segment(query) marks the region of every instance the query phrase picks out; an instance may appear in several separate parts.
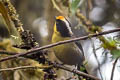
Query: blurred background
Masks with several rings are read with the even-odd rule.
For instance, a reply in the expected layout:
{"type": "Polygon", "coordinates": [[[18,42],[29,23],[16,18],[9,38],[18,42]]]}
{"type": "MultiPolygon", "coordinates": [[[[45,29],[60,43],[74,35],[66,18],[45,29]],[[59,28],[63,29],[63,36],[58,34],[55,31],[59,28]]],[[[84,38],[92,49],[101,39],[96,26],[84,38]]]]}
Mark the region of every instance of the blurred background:
{"type": "MultiPolygon", "coordinates": [[[[103,31],[108,30],[114,29],[120,26],[120,0],[11,0],[12,3],[16,9],[18,14],[19,14],[19,18],[23,24],[23,28],[26,30],[30,30],[33,34],[35,38],[40,45],[41,46],[46,45],[51,43],[51,39],[53,31],[53,26],[55,21],[54,17],[60,15],[64,16],[70,21],[73,32],[77,37],[81,36],[86,35],[86,32],[81,21],[80,22],[77,16],[76,18],[76,13],[77,9],[80,9],[80,11],[86,18],[86,19],[91,21],[95,26],[99,26],[103,28],[103,31]]],[[[82,43],[85,53],[86,60],[88,61],[88,65],[86,65],[86,66],[88,73],[89,73],[98,77],[104,80],[110,80],[110,77],[114,59],[110,59],[108,58],[112,56],[110,55],[102,55],[104,51],[103,48],[97,51],[98,54],[97,54],[99,62],[100,62],[99,65],[94,54],[92,53],[94,53],[92,43],[96,43],[94,44],[96,48],[100,47],[101,44],[99,40],[96,40],[96,38],[93,38],[92,42],[89,40],[83,41],[83,43],[82,43]],[[103,68],[100,71],[99,67],[103,68]],[[102,77],[101,75],[102,73],[102,77]]],[[[116,77],[115,76],[114,80],[120,80],[120,77],[116,78],[120,74],[119,70],[120,70],[117,66],[118,70],[116,70],[116,77]]],[[[115,37],[113,36],[118,34],[111,34],[107,36],[110,37],[115,37]]],[[[50,55],[51,59],[54,60],[54,58],[53,55],[50,55]]],[[[59,74],[63,76],[63,73],[61,73],[59,74]]],[[[71,76],[69,75],[68,75],[66,76],[71,76]]]]}
{"type": "MultiPolygon", "coordinates": [[[[72,0],[11,0],[12,3],[15,7],[20,17],[20,19],[24,25],[24,29],[28,29],[31,30],[35,37],[38,42],[42,45],[48,44],[50,42],[52,33],[53,32],[54,16],[62,15],[66,17],[70,16],[69,17],[69,19],[72,25],[72,27],[74,27],[78,24],[77,19],[74,14],[71,14],[69,10],[69,3],[72,3],[72,0]],[[59,6],[59,9],[56,9],[56,5],[55,7],[56,4],[58,8],[59,6]]],[[[119,23],[120,15],[119,16],[120,10],[120,0],[79,0],[75,1],[79,3],[76,4],[78,9],[79,7],[84,16],[86,16],[87,19],[92,21],[95,25],[102,26],[110,22],[111,23],[114,25],[120,25],[119,23]]],[[[76,31],[72,30],[74,31],[76,35],[82,35],[84,31],[82,30],[78,28],[77,27],[76,31]],[[80,34],[78,33],[80,32],[80,34]]]]}
{"type": "Polygon", "coordinates": [[[20,19],[24,25],[24,29],[26,29],[31,30],[31,31],[34,35],[37,41],[39,42],[40,46],[45,45],[49,43],[50,43],[51,37],[53,31],[54,17],[55,16],[61,13],[57,12],[53,6],[53,5],[51,1],[52,0],[18,0],[20,1],[16,0],[11,0],[17,11],[20,17],[20,19]]]}
{"type": "MultiPolygon", "coordinates": [[[[78,37],[81,36],[86,35],[85,28],[84,30],[83,24],[80,23],[79,19],[75,16],[77,8],[78,9],[80,9],[80,12],[89,20],[96,26],[98,26],[102,27],[104,31],[106,30],[110,30],[116,28],[120,26],[120,0],[11,0],[17,11],[20,16],[20,19],[24,25],[23,24],[24,29],[28,29],[31,30],[35,37],[38,42],[39,42],[40,46],[41,46],[52,43],[51,42],[51,38],[53,31],[54,20],[54,16],[62,15],[64,16],[70,21],[73,33],[78,37]]],[[[82,44],[85,52],[86,61],[88,61],[88,65],[86,66],[87,72],[98,77],[104,80],[110,80],[110,79],[112,68],[114,60],[109,59],[110,56],[111,58],[111,55],[102,55],[104,51],[104,49],[103,48],[96,51],[96,53],[98,58],[97,60],[94,54],[93,45],[94,43],[95,47],[96,48],[100,47],[101,44],[100,41],[93,38],[92,42],[89,40],[85,41],[84,40],[82,44]],[[101,65],[101,69],[99,68],[101,65]],[[108,67],[109,65],[109,69],[108,67]]],[[[119,71],[116,71],[116,76],[114,80],[119,80],[120,78],[116,78],[118,74],[119,75],[120,74],[119,71]]],[[[117,34],[111,34],[107,37],[115,36],[117,34]]],[[[54,61],[54,57],[53,56],[49,56],[53,59],[54,61]]],[[[63,74],[63,75],[65,74],[61,73],[58,75],[63,74]]],[[[105,53],[107,53],[106,50],[105,53]]]]}

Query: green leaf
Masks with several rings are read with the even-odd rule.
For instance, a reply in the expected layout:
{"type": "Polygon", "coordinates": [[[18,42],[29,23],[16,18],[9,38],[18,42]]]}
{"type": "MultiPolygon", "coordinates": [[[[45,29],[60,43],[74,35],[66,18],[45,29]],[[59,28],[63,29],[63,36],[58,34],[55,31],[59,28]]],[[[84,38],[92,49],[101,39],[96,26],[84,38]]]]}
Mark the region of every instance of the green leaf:
{"type": "Polygon", "coordinates": [[[116,58],[120,57],[120,50],[118,49],[113,49],[115,50],[111,50],[111,54],[112,54],[114,58],[116,58]]]}
{"type": "Polygon", "coordinates": [[[79,6],[79,4],[80,0],[72,0],[71,6],[70,9],[71,13],[74,14],[79,6]]]}
{"type": "Polygon", "coordinates": [[[104,42],[101,46],[105,48],[105,49],[112,50],[116,49],[117,45],[116,41],[114,39],[110,38],[106,38],[104,41],[104,42]]]}
{"type": "Polygon", "coordinates": [[[85,71],[86,70],[85,67],[80,67],[80,71],[85,71]]]}

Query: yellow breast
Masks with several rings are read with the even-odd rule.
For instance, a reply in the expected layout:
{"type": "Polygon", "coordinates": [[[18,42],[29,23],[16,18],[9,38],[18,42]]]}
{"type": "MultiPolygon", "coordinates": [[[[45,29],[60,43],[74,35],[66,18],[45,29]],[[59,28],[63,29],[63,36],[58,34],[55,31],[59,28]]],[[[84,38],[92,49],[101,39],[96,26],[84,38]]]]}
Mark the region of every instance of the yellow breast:
{"type": "MultiPolygon", "coordinates": [[[[53,49],[57,58],[62,62],[65,64],[74,65],[78,64],[82,61],[81,58],[82,60],[80,52],[78,48],[75,44],[74,42],[70,43],[60,45],[53,47],[53,49]]],[[[57,42],[67,40],[71,38],[69,37],[64,37],[66,38],[62,37],[61,36],[59,33],[58,31],[58,33],[54,33],[52,37],[52,43],[56,43],[57,42]]]]}

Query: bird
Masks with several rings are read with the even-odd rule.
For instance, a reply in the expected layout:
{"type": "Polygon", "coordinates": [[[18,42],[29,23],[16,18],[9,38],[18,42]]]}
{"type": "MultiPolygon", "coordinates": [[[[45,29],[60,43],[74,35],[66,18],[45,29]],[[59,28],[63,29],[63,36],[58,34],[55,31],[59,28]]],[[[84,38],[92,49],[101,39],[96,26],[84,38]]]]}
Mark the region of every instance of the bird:
{"type": "MultiPolygon", "coordinates": [[[[73,42],[59,45],[53,47],[53,52],[54,50],[55,55],[59,61],[63,63],[63,64],[72,65],[78,66],[79,64],[79,66],[82,65],[84,60],[85,60],[84,56],[84,52],[82,47],[81,44],[76,41],[77,42],[73,42]]],[[[60,41],[68,40],[74,38],[74,35],[71,29],[71,25],[69,21],[63,16],[58,16],[56,17],[55,18],[55,22],[53,30],[52,41],[52,43],[56,43],[60,41]]]]}

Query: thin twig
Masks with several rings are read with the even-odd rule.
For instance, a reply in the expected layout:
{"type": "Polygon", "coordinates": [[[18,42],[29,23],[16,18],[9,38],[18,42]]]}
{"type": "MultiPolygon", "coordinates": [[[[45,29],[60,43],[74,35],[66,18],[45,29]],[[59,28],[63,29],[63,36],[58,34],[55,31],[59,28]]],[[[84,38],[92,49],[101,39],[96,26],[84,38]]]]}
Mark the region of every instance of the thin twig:
{"type": "Polygon", "coordinates": [[[47,69],[53,67],[51,66],[40,66],[42,67],[34,66],[22,66],[18,67],[10,68],[0,69],[0,72],[7,71],[11,71],[23,69],[47,69]]]}
{"type": "Polygon", "coordinates": [[[71,69],[72,68],[69,68],[59,64],[53,63],[53,66],[52,65],[48,66],[40,66],[42,67],[34,66],[24,66],[16,67],[12,68],[0,69],[0,72],[7,71],[13,71],[23,69],[47,69],[52,67],[55,66],[53,67],[58,68],[71,72],[81,76],[83,76],[96,80],[101,80],[99,79],[98,78],[93,76],[80,71],[71,69]]]}
{"type": "Polygon", "coordinates": [[[119,56],[115,61],[113,65],[113,66],[111,74],[111,79],[109,80],[113,80],[115,68],[117,62],[119,58],[119,56]]]}
{"type": "Polygon", "coordinates": [[[59,45],[68,43],[80,40],[84,40],[89,38],[92,37],[97,37],[98,36],[107,34],[120,31],[120,28],[117,28],[112,30],[106,31],[99,33],[95,34],[97,33],[93,34],[90,34],[86,36],[75,38],[68,40],[62,41],[55,43],[44,46],[30,50],[29,51],[25,53],[21,53],[20,55],[20,53],[15,55],[9,56],[2,59],[0,59],[0,63],[1,62],[12,59],[19,57],[24,56],[28,54],[34,54],[32,53],[37,52],[41,50],[53,47],[59,45]]]}
{"type": "Polygon", "coordinates": [[[60,13],[64,13],[63,12],[58,6],[55,2],[55,0],[51,0],[54,8],[60,12],[60,13]]]}
{"type": "Polygon", "coordinates": [[[98,69],[102,80],[103,80],[103,76],[102,75],[100,66],[101,66],[97,56],[96,53],[96,51],[94,43],[91,38],[91,41],[93,49],[93,53],[96,59],[98,65],[98,69]]]}
{"type": "MultiPolygon", "coordinates": [[[[58,68],[69,71],[70,72],[74,73],[78,75],[87,77],[93,79],[94,79],[97,80],[95,79],[99,80],[97,78],[91,75],[87,74],[83,72],[81,72],[77,70],[73,70],[69,68],[59,64],[53,63],[53,64],[55,68],[58,68]]],[[[0,69],[0,72],[7,71],[12,71],[22,69],[31,69],[29,68],[34,69],[45,69],[53,67],[53,66],[49,65],[51,66],[44,66],[38,67],[34,66],[36,67],[30,66],[23,66],[12,68],[0,69]]],[[[8,53],[6,54],[12,54],[10,55],[16,54],[11,52],[7,53],[6,51],[0,51],[0,53],[6,53],[4,54],[8,53]]]]}
{"type": "Polygon", "coordinates": [[[100,80],[100,79],[96,77],[85,73],[77,70],[76,69],[72,69],[68,67],[58,64],[53,64],[53,66],[55,66],[57,68],[65,70],[76,74],[80,76],[83,76],[89,78],[93,80],[100,80]]]}
{"type": "Polygon", "coordinates": [[[13,55],[18,54],[18,53],[5,51],[6,50],[0,50],[0,54],[2,54],[13,55]]]}

